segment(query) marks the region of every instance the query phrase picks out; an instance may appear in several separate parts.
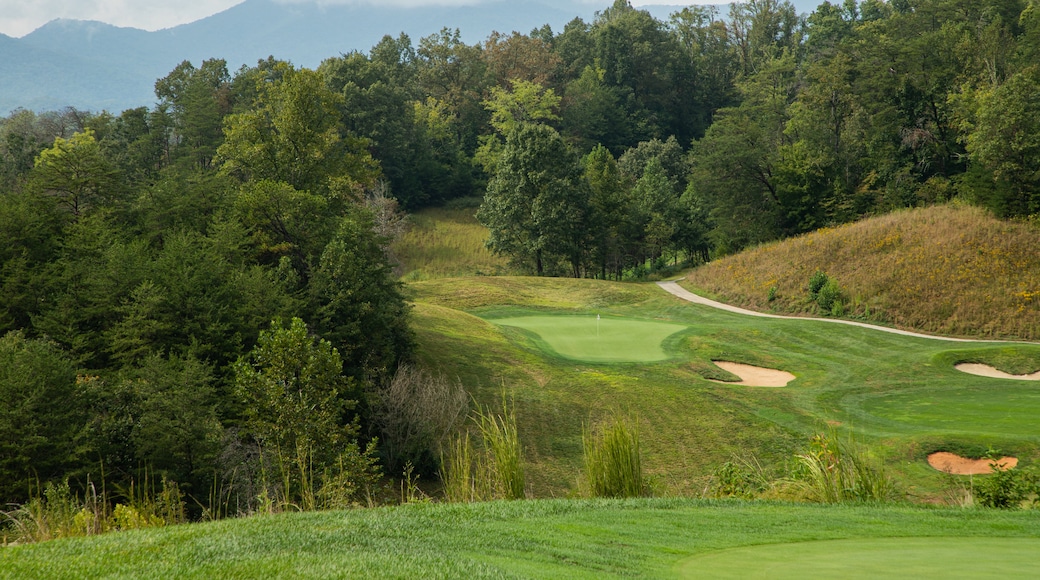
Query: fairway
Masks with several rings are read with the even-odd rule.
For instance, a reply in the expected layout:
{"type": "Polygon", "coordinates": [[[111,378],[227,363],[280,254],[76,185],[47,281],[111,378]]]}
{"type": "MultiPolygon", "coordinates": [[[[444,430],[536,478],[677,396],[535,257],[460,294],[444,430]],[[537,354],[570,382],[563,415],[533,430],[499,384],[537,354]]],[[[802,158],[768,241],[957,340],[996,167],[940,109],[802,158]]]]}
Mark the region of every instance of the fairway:
{"type": "Polygon", "coordinates": [[[990,538],[932,537],[928,538],[892,538],[841,540],[759,545],[718,551],[695,557],[682,562],[678,568],[681,577],[690,578],[708,577],[724,579],[768,578],[772,579],[833,578],[857,579],[878,578],[1013,578],[1036,577],[1040,572],[1040,563],[1036,556],[1040,551],[1040,538],[990,538]]]}
{"type": "Polygon", "coordinates": [[[1014,384],[1007,386],[978,386],[955,388],[919,388],[866,396],[859,403],[860,409],[869,415],[884,422],[888,428],[901,426],[910,431],[931,430],[1020,437],[1035,437],[1037,433],[1036,417],[1040,416],[1040,387],[1014,384]]]}
{"type": "Polygon", "coordinates": [[[506,318],[490,320],[495,324],[520,328],[534,333],[539,339],[540,345],[565,358],[587,362],[608,363],[641,363],[661,361],[669,358],[662,345],[666,338],[685,329],[689,326],[646,320],[595,315],[577,316],[570,315],[550,316],[543,315],[506,318]]]}

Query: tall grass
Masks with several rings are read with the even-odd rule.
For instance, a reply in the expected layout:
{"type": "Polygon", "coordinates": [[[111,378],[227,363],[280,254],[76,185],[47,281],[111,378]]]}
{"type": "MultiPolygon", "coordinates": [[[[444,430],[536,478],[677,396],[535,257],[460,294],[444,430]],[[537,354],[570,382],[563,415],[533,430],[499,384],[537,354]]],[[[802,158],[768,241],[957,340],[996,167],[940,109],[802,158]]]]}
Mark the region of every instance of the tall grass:
{"type": "Polygon", "coordinates": [[[642,471],[637,423],[636,419],[614,415],[595,426],[588,425],[584,428],[583,439],[585,478],[589,494],[594,497],[625,498],[643,496],[646,492],[642,471]]]}
{"type": "Polygon", "coordinates": [[[461,276],[506,274],[510,272],[507,259],[493,254],[484,246],[489,232],[475,219],[475,209],[429,208],[411,216],[408,230],[391,246],[391,251],[400,263],[400,272],[405,280],[412,281],[461,276]]]}
{"type": "Polygon", "coordinates": [[[1040,339],[1040,228],[1028,223],[1002,221],[977,208],[947,205],[898,212],[835,228],[825,228],[794,239],[768,244],[718,260],[689,272],[687,279],[691,286],[704,289],[727,301],[757,309],[810,314],[818,308],[810,295],[809,283],[815,271],[824,271],[840,285],[846,296],[845,315],[935,333],[972,336],[1040,339]]]}
{"type": "Polygon", "coordinates": [[[851,501],[882,502],[892,499],[896,491],[892,480],[885,472],[883,463],[870,457],[864,449],[856,445],[853,440],[840,440],[835,434],[818,434],[812,438],[809,448],[805,453],[795,456],[801,471],[800,476],[791,484],[805,493],[805,499],[822,503],[843,503],[851,501]]]}
{"type": "Polygon", "coordinates": [[[33,543],[54,539],[97,535],[111,531],[159,527],[187,522],[183,496],[176,484],[164,478],[158,492],[147,479],[142,487],[134,484],[121,493],[117,503],[104,489],[100,492],[89,480],[82,495],[72,491],[67,480],[59,484],[48,483],[26,503],[0,515],[0,522],[3,526],[3,543],[33,543]]]}
{"type": "Polygon", "coordinates": [[[504,397],[502,414],[495,414],[489,409],[478,409],[473,419],[483,447],[479,452],[474,448],[469,434],[465,432],[455,437],[450,446],[446,457],[442,456],[442,477],[446,500],[454,502],[482,501],[493,499],[523,500],[526,496],[526,484],[522,446],[518,435],[515,411],[504,397]]]}

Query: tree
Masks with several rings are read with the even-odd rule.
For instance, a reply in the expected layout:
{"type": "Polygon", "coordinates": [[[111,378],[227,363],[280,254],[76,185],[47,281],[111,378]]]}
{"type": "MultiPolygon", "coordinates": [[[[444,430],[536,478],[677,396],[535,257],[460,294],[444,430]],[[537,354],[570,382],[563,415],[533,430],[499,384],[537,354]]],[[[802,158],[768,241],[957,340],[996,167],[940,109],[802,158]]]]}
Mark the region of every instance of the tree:
{"type": "Polygon", "coordinates": [[[128,388],[133,393],[136,409],[131,437],[138,462],[155,475],[160,475],[178,483],[181,490],[187,493],[198,493],[212,484],[213,468],[223,430],[217,414],[218,402],[212,369],[193,357],[182,358],[175,356],[167,358],[157,355],[152,355],[143,359],[138,367],[131,371],[128,378],[128,388]]]}
{"type": "Polygon", "coordinates": [[[73,365],[57,345],[48,341],[28,339],[20,332],[10,332],[0,338],[0,425],[0,497],[5,503],[28,500],[30,490],[43,482],[57,480],[77,466],[77,452],[85,422],[85,405],[76,386],[77,379],[73,365]]]}
{"type": "Polygon", "coordinates": [[[364,140],[340,134],[340,105],[342,97],[331,91],[318,73],[305,69],[297,70],[288,65],[280,65],[284,68],[281,79],[262,86],[253,109],[229,116],[224,124],[225,142],[216,150],[224,171],[245,181],[267,180],[286,183],[298,190],[328,196],[337,191],[352,191],[358,196],[362,187],[374,184],[379,172],[378,166],[366,149],[364,140]]]}
{"type": "Polygon", "coordinates": [[[374,234],[372,216],[366,209],[357,207],[344,217],[334,237],[325,248],[308,287],[311,311],[315,329],[338,349],[343,363],[342,372],[361,384],[380,384],[389,378],[400,364],[411,357],[413,339],[408,324],[408,307],[401,294],[400,284],[395,280],[380,238],[374,234]]]}
{"type": "Polygon", "coordinates": [[[588,217],[588,190],[581,176],[581,169],[559,134],[546,125],[524,124],[508,136],[494,175],[489,183],[484,202],[478,212],[478,218],[490,231],[487,246],[497,253],[507,255],[542,276],[557,259],[569,263],[572,276],[579,276],[586,249],[586,225],[588,217]]]}
{"type": "Polygon", "coordinates": [[[29,177],[29,188],[37,193],[52,197],[76,219],[93,208],[111,203],[120,198],[122,193],[122,182],[119,172],[104,156],[92,130],[74,134],[70,139],[56,138],[52,147],[43,150],[37,158],[29,177]]]}
{"type": "Polygon", "coordinates": [[[620,279],[625,265],[625,252],[633,220],[631,202],[616,161],[608,149],[602,145],[597,145],[583,160],[585,180],[588,184],[590,192],[590,237],[593,245],[591,257],[594,265],[598,266],[601,278],[606,279],[608,274],[620,279]]]}
{"type": "Polygon", "coordinates": [[[343,446],[353,439],[357,428],[346,420],[346,413],[354,407],[355,401],[346,396],[352,384],[342,375],[342,363],[337,350],[327,341],[310,336],[303,321],[295,317],[286,325],[276,319],[269,330],[261,332],[257,345],[248,356],[234,365],[235,392],[244,405],[245,425],[249,431],[277,463],[277,472],[281,480],[283,498],[288,502],[313,500],[317,474],[334,461],[343,446]]]}
{"type": "Polygon", "coordinates": [[[486,173],[493,174],[503,147],[502,136],[506,136],[514,132],[523,124],[539,123],[560,120],[555,111],[561,101],[552,89],[546,89],[535,83],[517,79],[511,82],[511,91],[496,86],[491,88],[491,97],[482,103],[491,114],[490,124],[498,134],[481,136],[481,144],[474,156],[483,166],[486,173]]]}
{"type": "Polygon", "coordinates": [[[988,201],[988,205],[1005,217],[1024,216],[1040,212],[1040,118],[1040,67],[1035,66],[1012,76],[1007,82],[996,88],[980,91],[975,98],[974,122],[969,124],[970,131],[964,139],[972,162],[987,170],[1007,194],[988,201]]]}
{"type": "Polygon", "coordinates": [[[161,110],[169,110],[176,136],[176,156],[187,160],[195,166],[204,169],[209,168],[223,137],[221,126],[224,118],[233,108],[230,77],[224,59],[210,59],[202,62],[199,68],[194,67],[190,61],[182,61],[169,75],[155,82],[155,94],[160,100],[161,110]]]}

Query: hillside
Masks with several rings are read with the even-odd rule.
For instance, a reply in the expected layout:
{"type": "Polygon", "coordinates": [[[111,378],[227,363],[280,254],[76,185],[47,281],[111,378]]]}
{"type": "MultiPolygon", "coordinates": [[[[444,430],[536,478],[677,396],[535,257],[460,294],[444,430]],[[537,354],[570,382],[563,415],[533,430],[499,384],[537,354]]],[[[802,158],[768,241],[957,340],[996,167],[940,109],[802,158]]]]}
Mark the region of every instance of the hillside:
{"type": "Polygon", "coordinates": [[[808,297],[808,281],[818,269],[837,281],[846,297],[848,316],[930,333],[985,338],[1015,338],[1033,340],[1040,338],[1040,228],[1026,223],[1001,221],[975,207],[938,206],[895,213],[836,228],[827,228],[793,239],[768,244],[709,263],[688,273],[684,287],[704,291],[724,301],[758,310],[816,315],[818,308],[808,297]],[[775,287],[775,300],[769,301],[770,289],[775,287]]]}

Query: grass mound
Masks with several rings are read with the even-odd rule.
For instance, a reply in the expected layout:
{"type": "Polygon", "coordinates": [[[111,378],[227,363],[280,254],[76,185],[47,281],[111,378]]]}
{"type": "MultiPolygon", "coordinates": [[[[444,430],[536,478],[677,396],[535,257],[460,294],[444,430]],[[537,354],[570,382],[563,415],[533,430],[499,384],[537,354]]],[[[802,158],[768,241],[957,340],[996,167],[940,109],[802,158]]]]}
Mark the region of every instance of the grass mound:
{"type": "Polygon", "coordinates": [[[847,316],[863,318],[931,333],[980,337],[1040,339],[1040,229],[1030,224],[1000,221],[980,209],[947,205],[903,211],[836,228],[827,228],[789,240],[769,244],[715,261],[690,272],[684,285],[711,293],[723,300],[755,309],[794,313],[817,313],[820,303],[810,300],[808,284],[818,270],[838,283],[847,316]]]}

